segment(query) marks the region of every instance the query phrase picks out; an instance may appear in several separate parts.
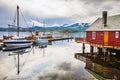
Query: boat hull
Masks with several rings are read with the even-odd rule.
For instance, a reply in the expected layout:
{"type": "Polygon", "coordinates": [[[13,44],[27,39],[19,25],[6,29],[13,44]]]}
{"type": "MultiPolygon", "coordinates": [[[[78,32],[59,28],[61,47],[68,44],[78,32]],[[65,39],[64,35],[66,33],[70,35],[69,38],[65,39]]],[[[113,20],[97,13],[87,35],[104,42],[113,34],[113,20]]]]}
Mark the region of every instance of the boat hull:
{"type": "Polygon", "coordinates": [[[31,46],[32,44],[32,42],[28,41],[24,40],[26,41],[13,40],[9,41],[5,41],[3,42],[6,47],[23,47],[27,45],[27,46],[31,46]]]}
{"type": "Polygon", "coordinates": [[[32,47],[27,45],[25,46],[18,46],[6,47],[2,50],[4,51],[12,51],[24,49],[30,48],[32,47]]]}

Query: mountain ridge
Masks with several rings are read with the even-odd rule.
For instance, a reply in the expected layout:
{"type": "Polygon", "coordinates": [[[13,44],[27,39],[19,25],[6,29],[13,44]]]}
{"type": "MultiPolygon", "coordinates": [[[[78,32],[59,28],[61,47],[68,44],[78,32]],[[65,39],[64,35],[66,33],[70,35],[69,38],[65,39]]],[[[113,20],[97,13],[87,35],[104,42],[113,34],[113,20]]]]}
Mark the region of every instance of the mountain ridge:
{"type": "MultiPolygon", "coordinates": [[[[90,26],[89,23],[84,23],[78,24],[80,23],[75,23],[70,25],[68,24],[63,24],[62,26],[58,26],[46,27],[38,26],[34,26],[27,28],[20,28],[20,30],[30,30],[41,31],[45,30],[56,31],[62,30],[73,31],[84,31],[90,26]]],[[[1,32],[3,30],[4,31],[5,30],[9,30],[13,31],[17,30],[17,28],[11,27],[12,28],[8,27],[10,28],[0,28],[1,32]]]]}

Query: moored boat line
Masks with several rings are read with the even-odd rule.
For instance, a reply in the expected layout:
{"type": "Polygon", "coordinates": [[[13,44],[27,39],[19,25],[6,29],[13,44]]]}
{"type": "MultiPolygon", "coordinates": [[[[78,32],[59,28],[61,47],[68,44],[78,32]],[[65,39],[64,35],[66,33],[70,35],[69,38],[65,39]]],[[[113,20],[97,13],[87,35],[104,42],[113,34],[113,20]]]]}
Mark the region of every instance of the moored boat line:
{"type": "Polygon", "coordinates": [[[42,40],[39,40],[39,43],[36,43],[36,40],[32,39],[23,41],[19,40],[20,41],[10,40],[11,41],[7,40],[2,40],[2,42],[0,44],[0,48],[1,50],[5,48],[6,47],[15,47],[13,48],[20,46],[18,47],[23,46],[29,45],[27,46],[37,45],[35,44],[39,45],[38,44],[42,45],[40,44],[45,45],[43,44],[49,45],[49,43],[53,42],[51,41],[55,41],[66,40],[73,39],[73,37],[55,37],[53,38],[47,38],[46,41],[42,40]]]}

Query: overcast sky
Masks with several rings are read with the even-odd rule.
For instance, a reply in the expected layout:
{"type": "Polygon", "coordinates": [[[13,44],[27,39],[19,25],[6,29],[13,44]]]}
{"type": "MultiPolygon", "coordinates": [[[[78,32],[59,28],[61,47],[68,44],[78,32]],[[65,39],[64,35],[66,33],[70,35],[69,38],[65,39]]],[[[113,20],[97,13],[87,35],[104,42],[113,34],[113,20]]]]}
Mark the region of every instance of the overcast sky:
{"type": "Polygon", "coordinates": [[[35,25],[42,25],[42,22],[45,21],[47,27],[48,26],[54,26],[66,24],[70,24],[78,22],[79,23],[86,22],[91,23],[97,19],[99,17],[101,17],[102,13],[102,11],[107,10],[109,16],[114,15],[119,15],[120,13],[120,0],[0,0],[0,26],[3,27],[8,25],[6,24],[10,24],[13,23],[15,13],[16,9],[16,6],[19,5],[20,7],[20,9],[23,14],[25,18],[27,23],[31,26],[33,23],[33,21],[35,25]]]}

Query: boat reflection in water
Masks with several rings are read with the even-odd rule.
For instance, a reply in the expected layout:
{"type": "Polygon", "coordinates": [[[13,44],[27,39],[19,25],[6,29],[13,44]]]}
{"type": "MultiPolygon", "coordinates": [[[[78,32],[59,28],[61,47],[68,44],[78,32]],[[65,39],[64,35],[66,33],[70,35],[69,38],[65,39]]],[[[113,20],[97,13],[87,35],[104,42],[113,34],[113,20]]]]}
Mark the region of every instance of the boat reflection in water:
{"type": "Polygon", "coordinates": [[[42,48],[47,47],[48,43],[48,39],[47,36],[38,36],[39,37],[35,40],[35,44],[36,44],[40,47],[38,48],[42,48]]]}
{"type": "Polygon", "coordinates": [[[120,64],[116,63],[113,61],[112,61],[108,63],[108,62],[103,60],[99,58],[96,58],[99,56],[91,56],[91,54],[90,53],[86,54],[77,53],[75,54],[75,58],[76,58],[86,63],[85,68],[99,80],[104,80],[108,79],[113,80],[120,80],[120,69],[119,68],[120,64]]]}

